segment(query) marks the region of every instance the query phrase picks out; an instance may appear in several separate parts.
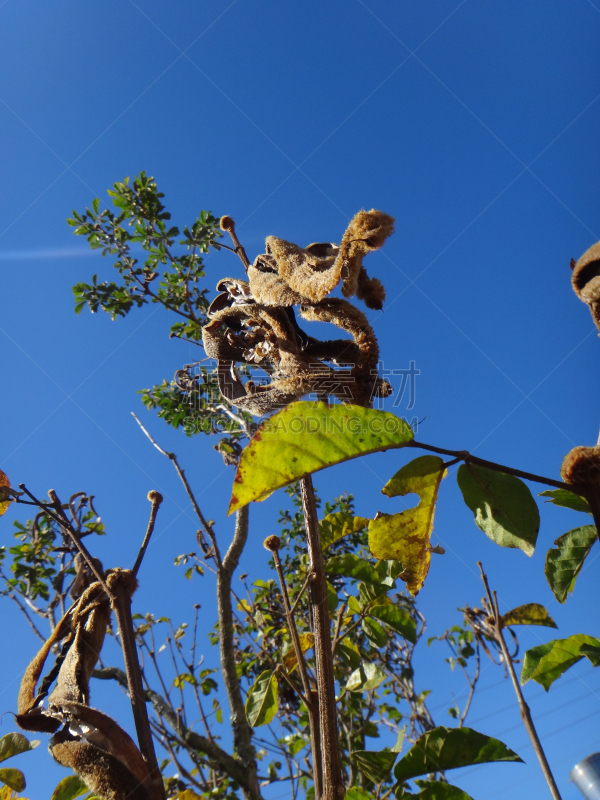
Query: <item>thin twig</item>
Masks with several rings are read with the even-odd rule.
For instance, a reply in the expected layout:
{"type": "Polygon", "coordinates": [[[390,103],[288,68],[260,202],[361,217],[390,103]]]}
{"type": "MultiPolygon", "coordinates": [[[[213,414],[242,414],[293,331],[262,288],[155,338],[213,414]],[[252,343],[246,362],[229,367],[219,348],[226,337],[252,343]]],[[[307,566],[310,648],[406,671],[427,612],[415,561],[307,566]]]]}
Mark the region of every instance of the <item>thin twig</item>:
{"type": "Polygon", "coordinates": [[[141,422],[134,412],[131,412],[142,431],[158,451],[172,462],[183,484],[189,499],[202,526],[209,538],[214,549],[216,562],[220,565],[220,553],[214,531],[212,527],[204,516],[197,502],[183,470],[179,465],[176,454],[165,450],[157,443],[141,422]]]}
{"type": "Polygon", "coordinates": [[[454,457],[458,461],[463,461],[466,463],[472,463],[492,470],[506,473],[530,481],[544,484],[569,491],[576,494],[582,489],[578,484],[569,484],[539,475],[527,472],[486,460],[470,454],[468,451],[463,451],[451,450],[427,444],[413,440],[401,446],[410,446],[454,457]]]}
{"type": "Polygon", "coordinates": [[[521,718],[531,741],[551,794],[554,800],[562,800],[532,719],[530,710],[525,700],[515,672],[513,663],[507,648],[502,631],[502,622],[499,610],[496,592],[491,592],[486,575],[481,562],[477,562],[479,567],[487,596],[489,605],[494,621],[496,639],[504,657],[505,664],[508,669],[519,704],[521,718]]]}
{"type": "Polygon", "coordinates": [[[154,529],[156,519],[159,507],[163,500],[163,498],[161,494],[155,490],[151,490],[148,494],[148,499],[151,503],[151,511],[147,529],[144,539],[134,565],[131,571],[133,576],[136,577],[140,567],[147,548],[149,544],[152,533],[154,529]]]}

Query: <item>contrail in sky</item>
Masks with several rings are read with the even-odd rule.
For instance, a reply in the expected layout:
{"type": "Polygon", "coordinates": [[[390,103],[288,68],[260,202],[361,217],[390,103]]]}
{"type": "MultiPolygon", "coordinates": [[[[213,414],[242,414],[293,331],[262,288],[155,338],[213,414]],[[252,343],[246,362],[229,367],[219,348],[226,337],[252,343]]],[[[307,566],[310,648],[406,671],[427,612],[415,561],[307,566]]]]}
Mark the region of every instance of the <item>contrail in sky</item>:
{"type": "Polygon", "coordinates": [[[66,258],[77,258],[91,255],[95,252],[89,249],[59,248],[40,248],[42,249],[10,251],[0,251],[0,261],[29,260],[63,259],[66,258]]]}

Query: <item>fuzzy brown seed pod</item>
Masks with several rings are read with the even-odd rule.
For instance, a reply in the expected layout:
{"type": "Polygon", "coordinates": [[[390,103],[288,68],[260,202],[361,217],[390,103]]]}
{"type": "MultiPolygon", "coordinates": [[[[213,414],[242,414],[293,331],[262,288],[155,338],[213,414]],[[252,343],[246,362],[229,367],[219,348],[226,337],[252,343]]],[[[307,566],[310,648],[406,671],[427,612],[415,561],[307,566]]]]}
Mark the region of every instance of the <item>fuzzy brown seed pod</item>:
{"type": "Polygon", "coordinates": [[[147,498],[151,503],[155,503],[159,506],[163,501],[163,496],[156,490],[150,490],[147,496],[147,498]]]}
{"type": "Polygon", "coordinates": [[[571,279],[573,288],[578,297],[589,306],[594,322],[600,331],[600,242],[597,242],[584,253],[572,267],[571,279]]]}
{"type": "Polygon", "coordinates": [[[281,544],[280,536],[274,535],[270,535],[264,540],[263,545],[268,551],[273,552],[278,552],[280,548],[281,544]]]}
{"type": "Polygon", "coordinates": [[[220,218],[220,228],[225,231],[229,231],[235,227],[234,220],[229,216],[226,215],[220,218]]]}
{"type": "Polygon", "coordinates": [[[600,448],[596,447],[577,446],[570,451],[565,457],[561,469],[561,476],[565,482],[573,484],[578,484],[600,488],[600,448]]]}

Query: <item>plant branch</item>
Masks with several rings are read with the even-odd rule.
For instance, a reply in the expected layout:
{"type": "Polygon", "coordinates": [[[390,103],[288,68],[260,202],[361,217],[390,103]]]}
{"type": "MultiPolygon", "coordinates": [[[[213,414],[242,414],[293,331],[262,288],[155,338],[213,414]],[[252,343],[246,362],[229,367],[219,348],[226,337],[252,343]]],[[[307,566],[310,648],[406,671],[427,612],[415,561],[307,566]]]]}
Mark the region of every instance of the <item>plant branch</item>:
{"type": "Polygon", "coordinates": [[[148,499],[151,503],[151,511],[147,529],[144,539],[134,565],[131,571],[133,576],[136,577],[140,567],[151,537],[154,528],[158,510],[163,500],[163,498],[161,494],[155,490],[151,490],[148,494],[148,499]]]}
{"type": "Polygon", "coordinates": [[[141,422],[134,412],[131,412],[142,431],[158,451],[172,462],[183,484],[189,499],[196,514],[213,547],[217,564],[220,565],[220,553],[214,531],[212,527],[203,515],[185,475],[184,471],[180,466],[176,454],[165,450],[157,443],[141,422]]]}
{"type": "Polygon", "coordinates": [[[459,451],[442,448],[413,440],[402,446],[410,446],[453,457],[458,461],[463,461],[466,463],[472,463],[492,470],[506,473],[527,480],[547,485],[577,493],[580,488],[577,484],[569,484],[549,478],[520,470],[480,458],[471,454],[467,451],[459,451]]]}
{"type": "Polygon", "coordinates": [[[342,775],[338,733],[330,620],[328,606],[327,586],[320,537],[315,496],[311,476],[307,474],[300,483],[309,557],[310,579],[310,593],[314,624],[316,671],[322,757],[322,800],[342,800],[345,790],[342,775]]]}
{"type": "Polygon", "coordinates": [[[530,710],[525,700],[515,672],[513,663],[507,648],[502,631],[502,623],[498,607],[496,592],[492,594],[481,562],[477,562],[480,570],[494,623],[497,642],[501,649],[519,704],[521,718],[531,741],[551,794],[554,800],[562,800],[532,719],[530,710]]]}

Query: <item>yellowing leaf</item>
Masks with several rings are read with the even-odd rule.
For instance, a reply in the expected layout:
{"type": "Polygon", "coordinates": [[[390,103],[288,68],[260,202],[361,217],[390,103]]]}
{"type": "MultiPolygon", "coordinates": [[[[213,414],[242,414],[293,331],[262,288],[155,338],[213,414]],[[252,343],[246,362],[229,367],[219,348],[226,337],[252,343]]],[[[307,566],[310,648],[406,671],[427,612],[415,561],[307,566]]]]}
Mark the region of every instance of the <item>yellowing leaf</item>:
{"type": "Polygon", "coordinates": [[[4,472],[0,470],[0,517],[4,514],[12,501],[11,497],[13,493],[10,487],[10,481],[4,472]]]}
{"type": "Polygon", "coordinates": [[[394,559],[402,562],[403,570],[399,577],[405,582],[411,594],[416,595],[423,585],[430,566],[430,539],[433,526],[435,506],[440,483],[445,474],[444,463],[442,459],[436,456],[423,456],[410,462],[397,472],[381,491],[389,497],[402,496],[413,493],[419,494],[420,503],[415,507],[396,514],[383,514],[369,522],[369,546],[372,554],[378,559],[394,559]]]}
{"type": "Polygon", "coordinates": [[[319,523],[321,542],[323,550],[335,542],[349,534],[359,532],[366,528],[370,521],[366,518],[352,515],[346,512],[336,512],[328,515],[319,523]]]}
{"type": "Polygon", "coordinates": [[[202,797],[189,788],[178,794],[173,800],[202,800],[202,797]]]}
{"type": "Polygon", "coordinates": [[[389,413],[352,405],[333,405],[301,401],[292,404],[277,414],[264,421],[243,452],[237,469],[228,513],[230,514],[251,502],[265,499],[275,490],[303,477],[333,465],[367,454],[404,446],[413,439],[413,432],[405,421],[389,413]]]}
{"type": "MultiPolygon", "coordinates": [[[[288,674],[292,672],[297,666],[297,661],[295,652],[292,646],[289,651],[283,656],[282,664],[288,674]]],[[[304,653],[314,646],[314,633],[307,632],[299,635],[301,653],[304,653]]]]}
{"type": "Polygon", "coordinates": [[[505,626],[522,625],[537,625],[556,628],[558,627],[543,605],[536,603],[529,603],[515,608],[503,615],[501,619],[505,626]]]}

